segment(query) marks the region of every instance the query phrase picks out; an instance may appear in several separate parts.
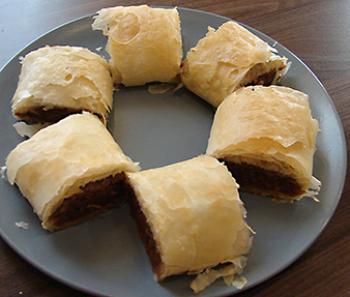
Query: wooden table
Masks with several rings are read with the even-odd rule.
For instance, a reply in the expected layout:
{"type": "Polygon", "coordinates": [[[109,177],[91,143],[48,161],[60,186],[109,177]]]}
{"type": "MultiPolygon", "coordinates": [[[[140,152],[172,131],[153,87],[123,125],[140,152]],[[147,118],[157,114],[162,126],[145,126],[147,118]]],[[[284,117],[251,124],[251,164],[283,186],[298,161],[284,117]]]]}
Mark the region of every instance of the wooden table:
{"type": "MultiPolygon", "coordinates": [[[[343,123],[347,140],[350,134],[350,0],[321,0],[255,1],[251,0],[229,1],[198,0],[190,1],[159,1],[146,1],[152,4],[164,4],[181,6],[205,10],[229,17],[247,24],[269,35],[287,47],[309,65],[325,86],[334,101],[343,123]]],[[[299,260],[277,276],[262,284],[241,294],[240,296],[275,296],[294,297],[329,296],[338,297],[350,296],[350,203],[347,199],[350,192],[350,177],[347,177],[342,199],[334,216],[325,230],[315,243],[299,260]]],[[[143,3],[138,1],[49,0],[0,0],[0,68],[23,47],[34,39],[52,28],[81,16],[92,13],[103,7],[143,3]]],[[[0,297],[15,296],[86,296],[51,279],[28,264],[10,249],[4,242],[0,239],[0,297]]]]}

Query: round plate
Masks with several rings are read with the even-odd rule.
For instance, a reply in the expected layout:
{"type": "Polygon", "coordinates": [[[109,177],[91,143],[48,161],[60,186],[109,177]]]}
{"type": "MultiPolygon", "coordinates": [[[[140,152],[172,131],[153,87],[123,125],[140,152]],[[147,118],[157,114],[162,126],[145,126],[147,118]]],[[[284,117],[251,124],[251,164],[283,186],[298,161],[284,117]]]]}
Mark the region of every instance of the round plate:
{"type": "MultiPolygon", "coordinates": [[[[128,213],[127,207],[111,211],[89,222],[55,233],[49,233],[42,229],[32,209],[16,188],[9,185],[4,179],[0,179],[0,232],[5,241],[25,259],[44,272],[70,286],[96,295],[133,297],[144,296],[192,296],[189,284],[193,276],[172,277],[158,284],[154,280],[150,265],[134,224],[128,213]],[[14,226],[17,221],[29,222],[29,230],[24,230],[14,226]]],[[[304,252],[321,232],[333,213],[341,195],[346,169],[346,147],[342,127],[330,97],[309,68],[290,52],[265,35],[253,29],[247,28],[271,45],[275,45],[280,55],[285,55],[293,64],[281,84],[309,93],[313,114],[320,122],[321,132],[318,137],[313,174],[323,183],[319,198],[321,203],[306,199],[294,204],[284,204],[274,203],[269,199],[245,194],[241,195],[248,212],[248,223],[257,232],[244,276],[249,280],[246,288],[254,286],[285,268],[304,252]]],[[[161,166],[193,157],[205,151],[214,111],[208,104],[183,88],[174,94],[150,95],[146,87],[122,89],[115,93],[114,108],[110,117],[109,128],[127,155],[139,162],[144,169],[161,166]]],[[[4,160],[11,149],[22,140],[12,128],[14,120],[10,112],[10,100],[15,90],[20,70],[19,57],[44,45],[75,45],[87,47],[94,51],[105,44],[105,38],[98,32],[91,30],[92,16],[72,22],[50,32],[32,43],[9,62],[0,72],[0,87],[2,94],[0,104],[0,159],[4,160]]],[[[217,27],[229,19],[217,15],[189,9],[179,8],[185,52],[205,34],[208,26],[217,27]]],[[[201,294],[201,296],[219,296],[237,293],[235,288],[225,286],[222,281],[218,281],[201,294]]]]}

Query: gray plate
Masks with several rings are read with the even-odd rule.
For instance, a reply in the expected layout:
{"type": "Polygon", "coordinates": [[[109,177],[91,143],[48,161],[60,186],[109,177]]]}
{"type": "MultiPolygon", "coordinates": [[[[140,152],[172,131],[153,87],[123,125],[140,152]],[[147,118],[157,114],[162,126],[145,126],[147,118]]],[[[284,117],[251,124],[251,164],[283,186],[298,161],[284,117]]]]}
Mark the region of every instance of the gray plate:
{"type": "MultiPolygon", "coordinates": [[[[25,259],[44,272],[68,285],[96,295],[133,297],[144,296],[192,296],[189,286],[190,276],[173,277],[159,284],[154,281],[148,260],[126,207],[112,211],[84,224],[51,234],[43,230],[31,208],[16,188],[12,187],[4,180],[0,178],[0,233],[4,240],[25,259]],[[14,224],[17,220],[30,223],[29,230],[18,229],[14,224]]],[[[260,283],[288,266],[307,249],[324,228],[334,211],[341,195],[346,169],[346,147],[342,127],[332,101],[323,87],[307,66],[285,48],[277,44],[276,48],[292,62],[292,67],[281,84],[296,88],[309,94],[314,116],[319,120],[322,132],[318,136],[314,173],[323,183],[319,204],[307,199],[293,205],[272,203],[269,199],[242,194],[248,213],[248,222],[257,233],[245,273],[249,281],[247,288],[260,283]]],[[[118,91],[115,95],[114,109],[110,118],[109,128],[125,152],[145,168],[157,167],[192,157],[205,152],[208,137],[213,115],[213,111],[209,105],[183,88],[174,95],[150,95],[145,88],[131,88],[118,91]]],[[[12,127],[14,120],[10,113],[10,101],[15,89],[20,68],[18,57],[45,45],[76,45],[88,47],[93,51],[104,44],[105,40],[100,33],[90,30],[92,17],[85,17],[52,31],[38,39],[13,58],[0,72],[1,99],[0,104],[0,160],[4,160],[11,149],[21,141],[12,127]]],[[[198,41],[206,32],[208,25],[216,27],[229,19],[213,14],[180,8],[184,46],[186,51],[198,41]]],[[[203,292],[200,296],[219,296],[236,293],[236,289],[224,285],[221,280],[203,292]]],[[[256,30],[249,29],[272,45],[275,41],[256,30]]]]}

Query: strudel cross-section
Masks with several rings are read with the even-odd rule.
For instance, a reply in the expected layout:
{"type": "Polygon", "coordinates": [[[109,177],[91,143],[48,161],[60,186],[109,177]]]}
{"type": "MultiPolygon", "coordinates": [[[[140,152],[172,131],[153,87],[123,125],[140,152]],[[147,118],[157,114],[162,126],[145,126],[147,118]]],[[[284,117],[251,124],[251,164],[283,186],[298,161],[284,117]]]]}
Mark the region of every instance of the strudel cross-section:
{"type": "Polygon", "coordinates": [[[98,12],[92,27],[95,30],[102,30],[102,33],[108,37],[106,49],[111,57],[110,63],[114,81],[117,84],[122,84],[126,86],[132,86],[143,85],[150,82],[175,82],[180,71],[180,67],[182,58],[182,41],[179,15],[176,8],[171,9],[161,8],[152,8],[146,5],[130,6],[126,7],[120,6],[102,9],[98,12]]]}
{"type": "Polygon", "coordinates": [[[224,98],[240,87],[251,85],[270,85],[276,83],[286,71],[287,59],[276,55],[272,48],[265,42],[235,22],[229,21],[222,25],[216,30],[210,27],[206,36],[199,40],[196,46],[189,51],[183,64],[181,74],[182,81],[187,88],[211,104],[216,108],[224,99],[224,98]]]}
{"type": "Polygon", "coordinates": [[[112,105],[113,87],[112,80],[107,61],[98,55],[85,48],[69,46],[47,46],[31,52],[25,56],[22,62],[22,67],[17,88],[12,100],[12,113],[18,119],[31,124],[38,123],[54,123],[71,114],[87,111],[98,115],[105,124],[112,105]]]}
{"type": "Polygon", "coordinates": [[[128,174],[129,182],[134,191],[131,197],[131,207],[148,254],[157,280],[161,280],[169,276],[185,273],[194,273],[199,274],[192,284],[193,291],[200,291],[216,279],[212,276],[220,277],[220,271],[213,270],[211,278],[209,270],[219,264],[227,264],[225,277],[227,281],[242,270],[245,265],[245,257],[250,249],[252,233],[245,221],[245,211],[237,190],[238,186],[226,167],[215,159],[209,156],[200,156],[195,158],[160,168],[142,171],[128,174]]]}
{"type": "Polygon", "coordinates": [[[317,120],[312,117],[308,99],[308,95],[290,88],[277,86],[266,87],[260,86],[242,88],[226,98],[216,111],[207,148],[207,153],[226,163],[242,189],[253,193],[270,196],[276,199],[291,201],[307,196],[315,197],[319,190],[320,182],[312,176],[313,166],[313,158],[316,147],[316,138],[319,128],[317,120]]]}
{"type": "Polygon", "coordinates": [[[27,199],[42,222],[42,226],[51,231],[67,227],[106,210],[119,205],[120,201],[125,198],[126,184],[125,172],[135,171],[139,170],[138,165],[134,163],[126,156],[102,123],[97,117],[89,113],[72,115],[48,127],[41,130],[31,138],[19,144],[9,155],[6,160],[8,181],[12,184],[16,183],[23,195],[27,199]]]}

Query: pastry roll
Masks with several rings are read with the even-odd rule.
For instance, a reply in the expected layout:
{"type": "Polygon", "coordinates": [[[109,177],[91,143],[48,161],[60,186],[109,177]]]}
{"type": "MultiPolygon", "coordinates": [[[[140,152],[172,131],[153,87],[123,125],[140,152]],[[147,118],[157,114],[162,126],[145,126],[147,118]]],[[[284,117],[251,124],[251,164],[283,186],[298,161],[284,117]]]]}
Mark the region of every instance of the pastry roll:
{"type": "Polygon", "coordinates": [[[28,123],[53,123],[73,113],[79,113],[83,111],[88,111],[97,115],[105,122],[112,105],[112,91],[113,85],[108,64],[103,58],[87,49],[79,47],[63,46],[46,46],[27,54],[22,61],[22,67],[17,88],[12,101],[12,112],[15,117],[28,123]]]}
{"type": "Polygon", "coordinates": [[[291,201],[299,199],[305,196],[315,197],[319,190],[320,182],[312,177],[313,157],[315,150],[316,137],[319,129],[317,120],[313,118],[309,106],[308,95],[290,88],[277,86],[264,87],[260,86],[250,86],[239,90],[228,96],[218,108],[214,118],[207,149],[207,153],[226,163],[243,190],[272,197],[284,201],[291,201]]]}
{"type": "Polygon", "coordinates": [[[251,232],[244,219],[245,212],[237,190],[238,186],[225,166],[210,156],[200,156],[190,160],[159,168],[128,174],[130,184],[133,189],[133,194],[131,198],[132,211],[137,222],[140,234],[148,254],[157,280],[161,280],[169,276],[185,273],[199,273],[205,270],[204,275],[200,274],[192,284],[194,290],[199,291],[211,282],[206,279],[210,272],[218,274],[221,272],[209,269],[221,263],[230,263],[231,266],[224,268],[231,271],[231,277],[237,273],[243,268],[245,263],[244,259],[250,248],[251,240],[251,232]]]}
{"type": "Polygon", "coordinates": [[[196,46],[189,51],[183,64],[181,76],[182,81],[187,88],[211,104],[216,107],[222,102],[225,97],[237,89],[243,86],[254,85],[270,85],[276,83],[284,73],[286,69],[286,58],[282,58],[275,54],[269,45],[247,30],[233,21],[229,21],[220,26],[216,31],[209,27],[206,36],[199,41],[196,46]]]}
{"type": "Polygon", "coordinates": [[[125,173],[139,170],[138,165],[134,163],[124,154],[119,146],[114,140],[100,120],[94,115],[84,112],[85,113],[72,115],[38,132],[31,138],[21,143],[8,155],[6,163],[8,179],[11,184],[16,183],[23,195],[29,202],[40,219],[44,228],[52,231],[70,226],[110,208],[117,206],[125,194],[127,183],[125,173]]]}
{"type": "Polygon", "coordinates": [[[174,82],[180,71],[180,66],[182,58],[182,44],[179,15],[177,9],[151,8],[146,5],[125,7],[121,6],[103,9],[99,11],[92,26],[93,30],[102,30],[104,35],[108,37],[107,47],[106,48],[111,58],[110,63],[115,84],[122,84],[126,86],[134,86],[143,85],[149,82],[174,82]]]}

